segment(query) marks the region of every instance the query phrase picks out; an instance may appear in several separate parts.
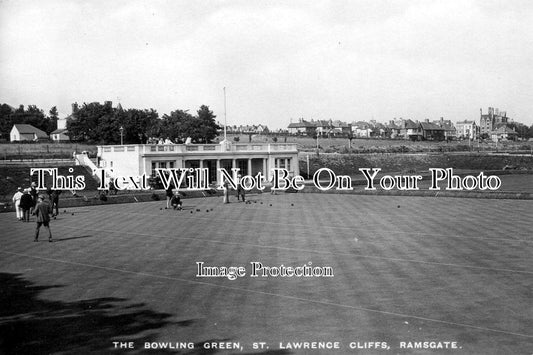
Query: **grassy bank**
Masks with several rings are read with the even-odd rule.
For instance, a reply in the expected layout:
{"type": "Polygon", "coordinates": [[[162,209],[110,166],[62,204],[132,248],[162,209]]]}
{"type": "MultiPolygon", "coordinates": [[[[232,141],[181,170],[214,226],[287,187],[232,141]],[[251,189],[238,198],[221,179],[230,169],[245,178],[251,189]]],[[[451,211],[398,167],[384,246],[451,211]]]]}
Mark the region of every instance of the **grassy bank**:
{"type": "MultiPolygon", "coordinates": [[[[16,166],[0,166],[0,202],[10,200],[17,189],[17,187],[28,188],[32,181],[37,181],[37,173],[30,177],[31,165],[20,164],[16,166]]],[[[71,163],[69,165],[61,166],[55,166],[58,170],[58,175],[67,176],[76,176],[80,175],[84,176],[87,191],[96,191],[98,184],[96,180],[92,176],[83,166],[72,166],[71,163]]],[[[45,180],[45,186],[52,186],[52,178],[46,173],[45,180]]]]}
{"type": "Polygon", "coordinates": [[[91,156],[95,156],[97,151],[96,145],[71,143],[58,143],[48,142],[46,143],[4,143],[0,144],[0,159],[6,160],[31,159],[67,159],[72,158],[73,152],[78,152],[87,151],[91,156]]]}
{"type": "MultiPolygon", "coordinates": [[[[359,138],[354,138],[351,142],[346,138],[335,137],[314,139],[310,137],[300,136],[252,135],[239,135],[229,134],[228,139],[232,141],[236,138],[241,142],[246,143],[250,142],[265,143],[297,143],[299,150],[304,151],[316,152],[317,142],[320,152],[326,153],[339,153],[343,154],[352,153],[382,153],[433,152],[478,151],[482,152],[487,151],[515,151],[519,150],[532,152],[533,142],[517,141],[519,142],[509,141],[496,143],[491,141],[479,142],[470,142],[467,140],[457,140],[448,142],[430,141],[413,141],[401,139],[359,138]]],[[[220,140],[224,139],[219,137],[220,140]]]]}
{"type": "MultiPolygon", "coordinates": [[[[416,142],[400,139],[394,140],[390,139],[360,138],[354,139],[350,142],[347,138],[318,138],[319,153],[359,154],[363,153],[412,153],[416,152],[429,153],[462,152],[485,152],[498,151],[531,153],[533,149],[533,142],[481,142],[456,141],[448,142],[424,141],[416,142]]],[[[87,151],[92,156],[96,156],[97,148],[95,144],[72,143],[57,143],[49,142],[35,143],[30,142],[26,143],[0,143],[0,160],[35,159],[66,159],[71,158],[73,152],[87,151]]],[[[240,143],[254,142],[259,143],[295,143],[301,152],[316,152],[317,146],[317,140],[309,137],[293,136],[257,135],[237,135],[229,134],[228,139],[234,143],[236,138],[240,143]]],[[[223,136],[219,136],[218,141],[222,140],[223,136]]]]}
{"type": "MultiPolygon", "coordinates": [[[[413,172],[426,171],[430,168],[449,168],[471,170],[501,170],[505,167],[510,167],[521,169],[533,170],[533,156],[499,155],[479,154],[474,153],[470,154],[331,154],[309,155],[309,172],[311,176],[320,168],[331,168],[336,174],[349,175],[358,174],[358,168],[381,168],[383,172],[401,172],[408,173],[413,172]]],[[[307,154],[301,154],[299,164],[301,174],[305,176],[307,173],[307,154]]]]}

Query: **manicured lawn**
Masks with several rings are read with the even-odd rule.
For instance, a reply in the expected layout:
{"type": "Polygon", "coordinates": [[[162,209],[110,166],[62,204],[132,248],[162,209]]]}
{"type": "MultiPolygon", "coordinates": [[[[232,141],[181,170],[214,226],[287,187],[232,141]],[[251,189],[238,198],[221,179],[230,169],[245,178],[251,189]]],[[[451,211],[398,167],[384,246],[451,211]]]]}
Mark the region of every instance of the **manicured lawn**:
{"type": "Polygon", "coordinates": [[[256,352],[283,354],[295,351],[280,348],[280,343],[311,341],[339,342],[341,349],[335,353],[427,353],[432,350],[400,349],[400,342],[457,342],[458,349],[450,352],[469,354],[507,354],[530,353],[533,346],[533,234],[533,201],[309,194],[250,195],[251,204],[237,203],[222,206],[220,198],[187,199],[183,211],[164,210],[164,201],[132,204],[70,208],[51,223],[56,243],[48,243],[43,230],[40,243],[32,243],[35,223],[16,222],[14,213],[0,213],[0,333],[4,338],[0,350],[9,353],[107,353],[113,350],[113,341],[133,341],[135,348],[127,353],[143,352],[144,342],[192,342],[195,349],[179,350],[183,353],[212,353],[217,351],[202,349],[205,342],[239,342],[243,353],[256,352]],[[334,272],[334,278],[250,278],[250,261],[270,266],[299,266],[312,262],[312,266],[330,266],[334,272]],[[212,266],[245,266],[248,275],[233,281],[226,278],[198,278],[196,261],[212,266]],[[352,343],[386,342],[390,350],[348,349],[352,343]],[[252,350],[252,342],[266,342],[270,350],[252,350]]]}

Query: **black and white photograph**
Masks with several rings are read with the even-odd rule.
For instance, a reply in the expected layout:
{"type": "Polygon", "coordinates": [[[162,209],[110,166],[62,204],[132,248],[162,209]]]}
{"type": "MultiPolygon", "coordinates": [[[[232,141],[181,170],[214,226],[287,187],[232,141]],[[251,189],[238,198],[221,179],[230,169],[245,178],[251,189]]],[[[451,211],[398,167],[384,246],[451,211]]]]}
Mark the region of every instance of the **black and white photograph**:
{"type": "Polygon", "coordinates": [[[0,0],[0,354],[524,354],[533,355],[533,2],[524,0],[269,0],[0,0]]]}

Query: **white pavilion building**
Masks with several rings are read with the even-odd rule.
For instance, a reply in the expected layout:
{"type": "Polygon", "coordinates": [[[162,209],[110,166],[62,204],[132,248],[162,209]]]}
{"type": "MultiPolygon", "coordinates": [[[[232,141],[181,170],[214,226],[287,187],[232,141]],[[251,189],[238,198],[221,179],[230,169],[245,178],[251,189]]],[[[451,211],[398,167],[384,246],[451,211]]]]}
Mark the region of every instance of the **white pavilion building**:
{"type": "Polygon", "coordinates": [[[288,170],[291,176],[299,175],[298,156],[297,144],[291,143],[236,143],[224,141],[219,144],[154,144],[132,145],[110,145],[98,146],[97,161],[97,166],[112,171],[112,175],[119,176],[138,176],[142,175],[151,176],[155,175],[155,169],[160,168],[176,169],[181,168],[208,168],[210,181],[220,183],[221,178],[218,172],[220,168],[226,169],[230,174],[232,168],[239,168],[240,175],[250,175],[255,176],[260,172],[269,179],[273,168],[282,168],[288,170]]]}

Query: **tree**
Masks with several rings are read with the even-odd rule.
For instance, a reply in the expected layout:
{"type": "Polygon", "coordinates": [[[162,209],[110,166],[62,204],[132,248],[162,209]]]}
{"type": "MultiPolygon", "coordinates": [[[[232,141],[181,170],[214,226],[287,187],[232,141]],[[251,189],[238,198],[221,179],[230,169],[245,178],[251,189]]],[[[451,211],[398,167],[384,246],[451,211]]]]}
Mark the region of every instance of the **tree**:
{"type": "Polygon", "coordinates": [[[102,143],[105,144],[120,144],[121,140],[121,127],[123,128],[122,133],[123,143],[128,144],[141,144],[146,143],[148,137],[158,134],[159,126],[158,112],[152,109],[148,110],[134,109],[123,110],[120,106],[114,109],[109,101],[103,105],[97,102],[88,104],[84,103],[83,106],[73,113],[72,118],[67,121],[67,126],[71,139],[75,140],[102,143]]]}
{"type": "Polygon", "coordinates": [[[97,102],[88,104],[84,103],[82,107],[77,110],[67,121],[67,127],[71,140],[105,143],[108,144],[114,144],[120,142],[120,125],[114,116],[113,108],[109,105],[103,105],[97,102]]]}
{"type": "Polygon", "coordinates": [[[123,139],[125,144],[146,144],[148,137],[157,135],[158,125],[159,121],[157,111],[152,109],[148,110],[132,109],[125,111],[118,109],[115,114],[121,127],[123,127],[123,139]]]}
{"type": "Polygon", "coordinates": [[[44,115],[44,112],[35,105],[29,105],[26,109],[24,105],[20,105],[19,107],[9,114],[7,113],[7,109],[9,106],[3,104],[2,112],[8,114],[8,118],[6,121],[7,125],[9,125],[7,133],[9,132],[14,124],[28,124],[33,126],[49,134],[50,132],[50,119],[44,115]]]}
{"type": "Polygon", "coordinates": [[[528,132],[529,128],[525,125],[521,123],[517,122],[512,122],[508,124],[508,126],[516,131],[518,135],[517,137],[522,139],[526,139],[529,138],[528,132]]]}
{"type": "Polygon", "coordinates": [[[177,139],[183,140],[190,136],[192,138],[191,134],[194,130],[194,117],[186,111],[180,110],[175,110],[170,113],[170,115],[165,114],[161,122],[160,132],[160,136],[167,138],[167,137],[174,141],[177,139]]]}
{"type": "Polygon", "coordinates": [[[43,111],[34,105],[28,105],[26,109],[24,105],[19,105],[18,109],[14,109],[10,106],[4,103],[5,104],[0,105],[0,136],[3,138],[8,138],[10,132],[14,124],[29,124],[49,134],[54,130],[50,118],[45,116],[43,111]]]}
{"type": "Polygon", "coordinates": [[[8,105],[4,103],[4,104],[0,105],[0,138],[7,139],[9,136],[10,131],[13,125],[12,117],[13,109],[8,105]]]}
{"type": "Polygon", "coordinates": [[[184,140],[189,136],[194,143],[210,143],[218,134],[218,130],[221,129],[213,118],[217,117],[209,110],[208,106],[202,105],[197,112],[198,116],[194,117],[186,111],[180,110],[172,111],[169,116],[165,114],[161,122],[161,133],[163,137],[167,137],[173,140],[177,139],[184,140]]]}
{"type": "Polygon", "coordinates": [[[56,129],[57,129],[58,113],[57,108],[58,107],[54,106],[50,109],[48,118],[49,120],[49,127],[47,133],[49,134],[56,129]]]}
{"type": "Polygon", "coordinates": [[[201,137],[205,143],[210,143],[218,134],[218,132],[221,128],[215,121],[216,116],[213,113],[208,106],[202,105],[197,112],[198,118],[200,121],[200,128],[199,133],[201,137]]]}

